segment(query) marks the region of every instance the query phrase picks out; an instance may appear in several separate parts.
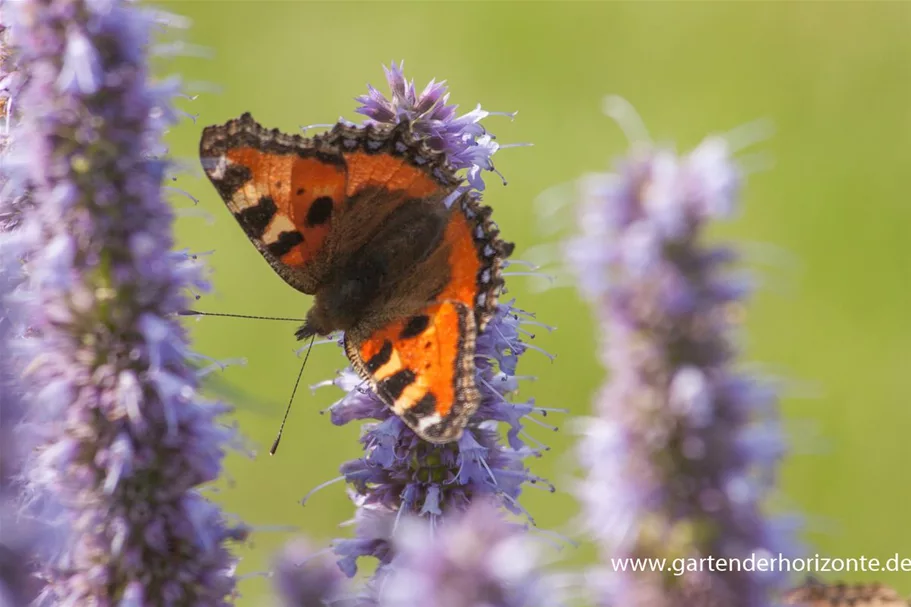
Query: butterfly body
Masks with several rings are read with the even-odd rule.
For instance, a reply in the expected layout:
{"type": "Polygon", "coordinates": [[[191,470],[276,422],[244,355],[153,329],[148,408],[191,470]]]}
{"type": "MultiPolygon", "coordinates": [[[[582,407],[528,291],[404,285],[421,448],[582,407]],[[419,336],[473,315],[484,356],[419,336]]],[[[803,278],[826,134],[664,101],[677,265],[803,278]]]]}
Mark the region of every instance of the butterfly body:
{"type": "Polygon", "coordinates": [[[502,283],[500,268],[513,246],[500,240],[489,211],[470,194],[455,192],[460,182],[444,157],[413,136],[408,125],[355,127],[341,122],[326,134],[309,139],[265,129],[246,114],[223,125],[205,128],[199,150],[207,175],[251,241],[279,275],[294,288],[315,298],[297,337],[345,331],[345,352],[354,368],[405,423],[426,440],[441,443],[457,439],[481,400],[474,383],[474,347],[476,335],[492,317],[502,283]]]}
{"type": "MultiPolygon", "coordinates": [[[[376,229],[374,237],[355,251],[338,251],[333,262],[334,269],[316,290],[314,303],[307,315],[307,322],[300,333],[302,337],[310,333],[326,334],[339,330],[361,335],[372,333],[397,317],[417,312],[443,290],[449,270],[433,256],[441,254],[447,245],[441,243],[448,214],[441,201],[405,200],[392,197],[387,201],[396,205],[376,229]]],[[[351,226],[339,225],[340,232],[346,228],[356,231],[359,227],[353,214],[351,226]]]]}

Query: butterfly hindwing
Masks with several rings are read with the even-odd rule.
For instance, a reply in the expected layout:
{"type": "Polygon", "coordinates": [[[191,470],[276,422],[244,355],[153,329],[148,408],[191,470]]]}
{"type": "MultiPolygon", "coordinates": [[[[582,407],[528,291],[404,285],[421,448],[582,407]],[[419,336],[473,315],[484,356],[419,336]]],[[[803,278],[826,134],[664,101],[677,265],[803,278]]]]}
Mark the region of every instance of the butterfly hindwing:
{"type": "Polygon", "coordinates": [[[447,225],[444,241],[449,248],[449,282],[438,298],[464,302],[474,308],[477,331],[483,331],[496,311],[498,296],[504,284],[501,274],[502,266],[513,250],[513,244],[500,240],[498,226],[490,218],[492,211],[489,207],[482,205],[470,194],[464,194],[453,203],[451,218],[447,225]]]}
{"type": "MultiPolygon", "coordinates": [[[[346,336],[346,352],[354,367],[388,406],[421,437],[431,442],[442,443],[458,439],[467,423],[480,404],[480,395],[475,382],[475,345],[480,322],[486,325],[496,308],[496,299],[503,284],[499,269],[513,246],[498,240],[496,226],[489,220],[490,210],[480,205],[471,195],[465,194],[452,204],[442,243],[448,279],[445,286],[432,302],[415,314],[397,320],[359,339],[357,330],[346,336]]],[[[433,271],[432,267],[422,268],[419,263],[417,271],[433,271]]],[[[427,264],[437,264],[431,257],[427,264]]]]}
{"type": "Polygon", "coordinates": [[[476,333],[472,308],[461,302],[446,301],[431,305],[414,315],[392,323],[357,343],[346,338],[346,352],[358,372],[367,379],[378,396],[410,427],[430,442],[446,442],[453,439],[452,432],[456,428],[460,431],[478,401],[479,395],[474,384],[474,341],[476,333]]]}

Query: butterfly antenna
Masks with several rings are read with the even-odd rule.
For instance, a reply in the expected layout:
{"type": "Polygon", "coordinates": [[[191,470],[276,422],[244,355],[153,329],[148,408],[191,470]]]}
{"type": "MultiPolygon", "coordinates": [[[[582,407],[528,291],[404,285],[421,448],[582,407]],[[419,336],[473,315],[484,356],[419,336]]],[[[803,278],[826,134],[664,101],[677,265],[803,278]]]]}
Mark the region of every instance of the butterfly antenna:
{"type": "Polygon", "coordinates": [[[277,435],[269,451],[270,455],[274,455],[276,452],[279,445],[286,422],[290,411],[292,403],[300,382],[304,368],[305,367],[311,351],[315,338],[315,333],[312,337],[302,364],[300,369],[285,412],[277,435]]]}
{"type": "Polygon", "coordinates": [[[247,315],[227,313],[212,313],[188,309],[177,312],[178,316],[204,316],[225,317],[251,319],[299,322],[305,322],[306,319],[293,318],[289,317],[260,316],[254,315],[247,315]]]}

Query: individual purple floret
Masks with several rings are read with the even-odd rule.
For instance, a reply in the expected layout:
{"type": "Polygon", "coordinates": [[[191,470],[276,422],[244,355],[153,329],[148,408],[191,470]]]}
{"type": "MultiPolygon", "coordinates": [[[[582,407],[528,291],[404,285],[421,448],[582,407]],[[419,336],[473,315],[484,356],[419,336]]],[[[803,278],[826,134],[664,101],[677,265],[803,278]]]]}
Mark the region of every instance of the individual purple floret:
{"type": "Polygon", "coordinates": [[[40,443],[27,467],[33,496],[62,504],[58,527],[69,532],[65,545],[46,567],[46,603],[76,605],[223,605],[234,593],[233,561],[225,542],[245,537],[246,529],[228,524],[217,507],[198,493],[199,486],[216,478],[233,431],[217,422],[226,407],[203,400],[197,392],[198,379],[187,361],[187,339],[174,313],[186,307],[186,290],[204,288],[200,265],[189,255],[172,252],[172,213],[161,192],[167,161],[154,157],[164,128],[174,116],[169,104],[175,86],[154,84],[146,68],[154,14],[126,0],[23,0],[4,5],[26,83],[19,104],[23,121],[13,134],[21,181],[31,184],[32,207],[26,209],[20,229],[30,242],[24,257],[30,282],[29,335],[21,341],[32,357],[26,377],[32,403],[27,427],[39,431],[40,443]]]}
{"type": "Polygon", "coordinates": [[[345,579],[334,561],[326,554],[321,554],[313,550],[308,541],[302,538],[297,538],[287,543],[277,560],[275,568],[275,585],[284,607],[317,607],[334,606],[343,600],[345,579]]]}
{"type": "Polygon", "coordinates": [[[542,572],[543,542],[527,533],[524,527],[505,520],[501,511],[489,502],[479,501],[462,515],[448,519],[437,528],[431,528],[410,518],[402,521],[402,529],[395,539],[396,557],[374,584],[376,603],[382,607],[421,607],[428,604],[437,607],[557,607],[563,603],[553,579],[542,572]]]}
{"type": "Polygon", "coordinates": [[[445,81],[437,82],[433,80],[417,95],[413,81],[406,80],[403,72],[404,62],[397,65],[393,62],[388,68],[384,67],[387,81],[392,92],[391,99],[387,99],[382,93],[368,84],[368,94],[355,98],[362,105],[355,111],[368,117],[367,122],[396,124],[407,120],[412,123],[415,133],[425,138],[427,143],[432,149],[445,153],[451,165],[457,169],[467,169],[467,178],[470,185],[478,191],[483,191],[485,186],[480,171],[495,171],[491,156],[500,148],[495,140],[479,122],[490,115],[503,115],[514,117],[514,113],[491,112],[481,109],[480,104],[473,110],[461,116],[456,115],[457,105],[447,105],[449,97],[445,81]]]}
{"type": "MultiPolygon", "coordinates": [[[[369,420],[361,439],[365,455],[340,466],[343,478],[351,485],[358,509],[354,521],[354,538],[337,541],[334,546],[344,572],[354,576],[359,556],[373,556],[386,565],[394,556],[390,541],[401,517],[414,514],[435,526],[444,518],[467,509],[476,499],[491,497],[515,513],[526,513],[517,500],[525,484],[538,484],[553,491],[553,487],[529,472],[524,459],[541,453],[544,445],[527,446],[523,425],[530,420],[546,426],[529,415],[533,413],[546,414],[547,410],[536,406],[533,400],[515,403],[507,399],[519,386],[515,368],[519,357],[530,347],[523,339],[528,333],[521,325],[534,322],[531,315],[509,302],[500,302],[496,314],[476,340],[476,383],[483,401],[459,441],[441,445],[430,444],[417,437],[349,368],[330,382],[348,393],[330,408],[332,422],[338,425],[360,420],[369,420]],[[500,435],[501,421],[508,430],[505,445],[500,435]]],[[[454,106],[447,106],[442,84],[431,83],[421,95],[415,95],[413,84],[405,80],[400,67],[394,66],[386,71],[393,94],[390,102],[372,87],[360,110],[373,120],[387,122],[410,120],[414,131],[435,140],[450,160],[465,152],[483,132],[478,123],[484,112],[456,119],[454,106]]],[[[460,165],[470,170],[481,166],[471,163],[460,165]]]]}
{"type": "Polygon", "coordinates": [[[677,607],[683,605],[758,607],[772,604],[769,591],[779,583],[780,574],[748,571],[670,573],[673,559],[742,558],[789,554],[791,547],[783,523],[760,512],[785,446],[777,421],[775,392],[764,381],[735,370],[737,349],[731,335],[748,288],[729,271],[738,255],[730,248],[702,243],[708,222],[727,217],[735,208],[742,176],[730,158],[726,140],[713,136],[685,156],[650,146],[634,148],[613,174],[594,176],[583,183],[579,227],[582,234],[568,245],[568,255],[577,272],[582,293],[591,300],[605,332],[602,358],[611,376],[596,399],[579,452],[587,475],[578,488],[589,531],[599,546],[602,568],[593,574],[599,593],[597,604],[630,607],[677,607]],[[623,571],[618,563],[624,558],[667,558],[666,571],[623,571]]]}

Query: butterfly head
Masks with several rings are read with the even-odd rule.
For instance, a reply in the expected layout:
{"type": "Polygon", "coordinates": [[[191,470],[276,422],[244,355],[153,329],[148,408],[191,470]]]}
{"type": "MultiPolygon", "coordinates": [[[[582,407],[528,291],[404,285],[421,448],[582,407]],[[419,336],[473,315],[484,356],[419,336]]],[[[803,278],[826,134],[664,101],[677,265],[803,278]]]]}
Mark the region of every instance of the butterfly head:
{"type": "Polygon", "coordinates": [[[355,268],[349,268],[345,271],[339,272],[319,289],[307,314],[305,324],[296,332],[299,340],[315,334],[326,335],[336,331],[347,331],[363,321],[368,309],[375,303],[382,287],[384,272],[376,263],[361,263],[355,268]]]}

